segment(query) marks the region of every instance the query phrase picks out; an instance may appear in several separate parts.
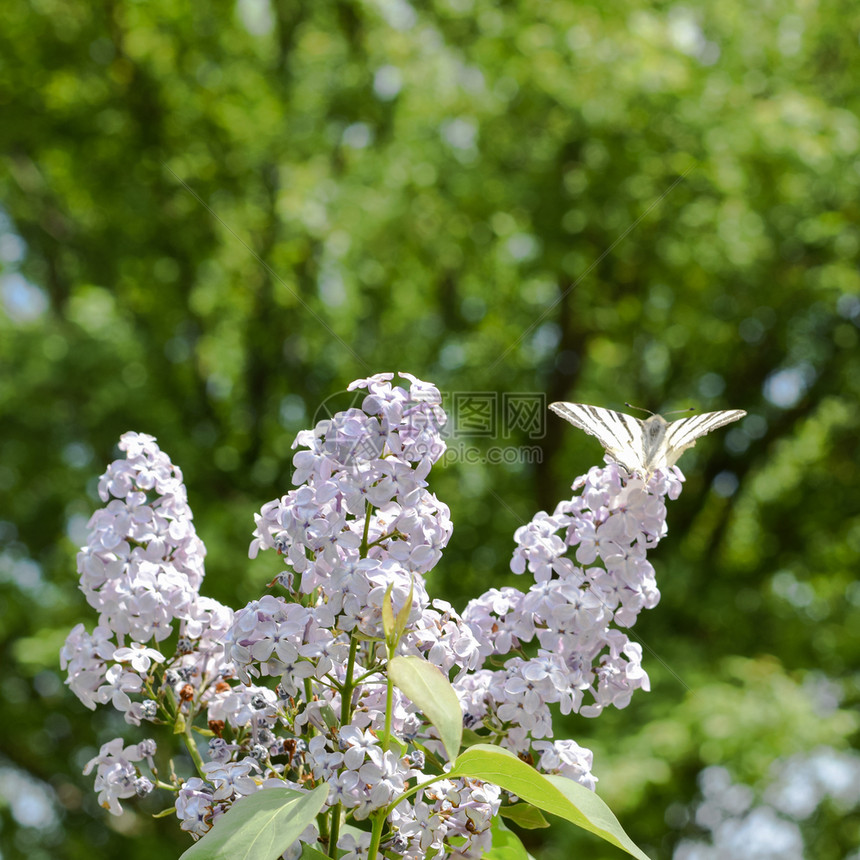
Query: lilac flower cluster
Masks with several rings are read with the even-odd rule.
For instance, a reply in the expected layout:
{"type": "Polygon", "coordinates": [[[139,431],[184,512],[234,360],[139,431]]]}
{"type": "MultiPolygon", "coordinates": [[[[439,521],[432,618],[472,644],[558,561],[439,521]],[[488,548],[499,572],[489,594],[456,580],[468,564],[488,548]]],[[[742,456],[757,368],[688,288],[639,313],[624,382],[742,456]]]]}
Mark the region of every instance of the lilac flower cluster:
{"type": "Polygon", "coordinates": [[[201,594],[204,549],[194,530],[181,475],[150,436],[128,432],[119,443],[126,456],[110,465],[98,488],[106,505],[90,521],[90,539],[77,558],[82,590],[100,617],[92,634],[80,624],[71,631],[60,656],[71,688],[87,707],[110,703],[132,724],[167,725],[166,737],[184,740],[197,774],[160,778],[152,740],[131,747],[114,738],[91,763],[101,804],[120,815],[121,800],[159,788],[173,793],[180,827],[199,839],[238,798],[278,785],[301,790],[328,783],[326,832],[308,826],[300,841],[343,850],[347,859],[367,856],[371,835],[342,830],[344,821],[387,820],[379,848],[396,857],[477,857],[490,847],[490,826],[505,798],[497,787],[477,780],[445,777],[445,751],[433,726],[399,690],[386,683],[386,662],[393,654],[424,657],[451,678],[467,725],[489,743],[501,744],[547,773],[564,774],[593,789],[592,754],[569,740],[553,740],[551,707],[595,717],[606,705],[625,706],[636,688],[649,688],[639,649],[618,627],[631,627],[641,609],[655,606],[660,597],[646,553],[665,533],[665,496],[679,493],[681,473],[656,474],[647,485],[609,465],[577,480],[575,496],[517,531],[512,570],[535,576],[530,590],[492,589],[469,604],[461,617],[447,602],[431,599],[426,583],[452,533],[449,509],[428,490],[427,474],[446,449],[441,433],[446,419],[436,387],[403,373],[404,385],[393,385],[393,374],[381,374],[352,383],[362,402],[297,435],[293,490],[263,506],[256,516],[250,555],[272,549],[282,557],[281,594],[267,593],[235,612],[201,594]],[[394,645],[383,621],[386,602],[404,621],[394,645]]]}
{"type": "Polygon", "coordinates": [[[659,600],[654,571],[646,556],[666,532],[664,497],[677,498],[683,477],[677,468],[653,475],[646,486],[640,477],[627,477],[618,465],[611,463],[577,479],[572,488],[581,492],[560,503],[551,516],[542,511],[514,534],[517,545],[510,566],[514,573],[530,572],[536,581],[525,594],[513,588],[493,589],[468,604],[462,618],[475,628],[483,658],[511,655],[499,671],[478,673],[460,682],[476,717],[503,732],[502,744],[518,754],[538,753],[540,770],[563,774],[592,787],[591,753],[568,741],[545,742],[552,734],[551,705],[557,705],[563,715],[573,712],[589,717],[598,716],[606,706],[625,707],[636,689],[649,689],[649,679],[641,664],[641,646],[611,624],[630,628],[641,610],[654,607],[659,600]],[[536,656],[520,656],[522,647],[536,639],[536,656]]]}
{"type": "Polygon", "coordinates": [[[157,447],[152,436],[127,432],[120,441],[120,449],[126,451],[126,458],[113,463],[99,481],[99,494],[106,506],[94,514],[88,525],[90,538],[87,546],[77,555],[80,587],[90,605],[100,613],[100,626],[128,636],[135,642],[162,641],[171,634],[173,621],[184,617],[195,600],[203,578],[204,545],[196,535],[181,473],[157,447]]]}
{"type": "Polygon", "coordinates": [[[121,737],[102,745],[98,756],[89,761],[82,772],[86,775],[96,768],[95,788],[100,804],[117,816],[123,812],[118,800],[135,796],[144,797],[153,790],[153,783],[146,777],[140,776],[133,763],[146,760],[154,767],[152,763],[156,748],[155,742],[150,739],[131,746],[124,747],[121,737]]]}

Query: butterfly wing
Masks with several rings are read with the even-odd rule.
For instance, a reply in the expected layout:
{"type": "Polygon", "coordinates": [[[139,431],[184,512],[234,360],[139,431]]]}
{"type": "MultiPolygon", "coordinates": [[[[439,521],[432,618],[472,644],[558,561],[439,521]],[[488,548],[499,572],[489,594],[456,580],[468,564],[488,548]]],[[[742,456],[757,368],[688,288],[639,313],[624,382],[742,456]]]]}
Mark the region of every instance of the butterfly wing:
{"type": "Polygon", "coordinates": [[[646,472],[644,465],[645,455],[644,445],[643,422],[630,415],[599,407],[582,404],[563,402],[550,403],[549,408],[576,427],[597,438],[611,457],[630,471],[646,472]]]}
{"type": "Polygon", "coordinates": [[[669,423],[663,442],[666,468],[672,467],[684,451],[693,446],[698,438],[720,427],[733,422],[739,420],[747,414],[744,410],[727,410],[715,412],[705,413],[669,423]]]}

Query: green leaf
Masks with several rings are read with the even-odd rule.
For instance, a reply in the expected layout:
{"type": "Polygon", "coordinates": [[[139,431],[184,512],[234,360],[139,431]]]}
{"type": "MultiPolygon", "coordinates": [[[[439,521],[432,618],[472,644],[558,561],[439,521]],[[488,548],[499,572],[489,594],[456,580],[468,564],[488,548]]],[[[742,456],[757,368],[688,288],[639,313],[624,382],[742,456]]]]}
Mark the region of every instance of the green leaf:
{"type": "Polygon", "coordinates": [[[395,612],[392,595],[393,583],[388,586],[382,602],[382,614],[383,628],[388,645],[393,651],[403,634],[411,612],[414,589],[414,582],[410,588],[409,594],[403,605],[395,612]]]}
{"type": "Polygon", "coordinates": [[[398,610],[395,620],[395,630],[398,640],[402,637],[409,619],[411,613],[414,591],[414,581],[410,587],[410,591],[408,596],[402,607],[398,610]]]}
{"type": "Polygon", "coordinates": [[[383,597],[381,610],[382,614],[383,630],[388,641],[393,637],[395,630],[395,620],[391,596],[393,588],[393,583],[390,583],[383,597]]]}
{"type": "Polygon", "coordinates": [[[464,728],[462,740],[464,746],[469,747],[478,744],[486,744],[489,736],[486,732],[482,735],[472,729],[464,728]]]}
{"type": "Polygon", "coordinates": [[[528,803],[518,803],[510,806],[504,806],[499,809],[499,814],[510,820],[519,826],[525,829],[537,829],[549,827],[549,823],[544,817],[538,808],[528,803]]]}
{"type": "Polygon", "coordinates": [[[300,856],[300,860],[331,860],[328,855],[306,843],[302,844],[302,853],[300,856]]]}
{"type": "Polygon", "coordinates": [[[275,860],[292,844],[314,819],[323,806],[328,793],[328,786],[324,784],[307,793],[284,787],[265,789],[236,801],[228,812],[216,821],[211,830],[180,856],[180,860],[275,860]]]}
{"type": "Polygon", "coordinates": [[[496,817],[493,821],[492,828],[492,848],[482,856],[482,860],[528,860],[529,856],[518,836],[506,828],[500,818],[496,817]]]}
{"type": "Polygon", "coordinates": [[[326,704],[323,707],[319,709],[319,713],[326,725],[331,728],[339,726],[340,722],[338,717],[330,705],[326,704]]]}
{"type": "Polygon", "coordinates": [[[477,745],[466,750],[458,758],[448,776],[469,776],[493,783],[545,811],[561,817],[598,836],[640,860],[650,860],[627,835],[610,809],[596,794],[570,779],[558,776],[543,775],[508,751],[497,746],[477,745]]]}
{"type": "Polygon", "coordinates": [[[210,738],[215,737],[215,732],[209,729],[205,729],[201,727],[196,726],[192,726],[192,731],[202,736],[210,738]]]}
{"type": "Polygon", "coordinates": [[[393,682],[422,712],[437,730],[450,760],[454,760],[459,752],[462,735],[463,722],[461,706],[458,698],[448,679],[438,667],[419,657],[411,656],[399,656],[391,659],[388,664],[388,673],[393,682]]]}
{"type": "Polygon", "coordinates": [[[409,749],[408,745],[404,743],[392,735],[388,739],[388,749],[395,749],[398,753],[401,758],[406,755],[409,749]]]}

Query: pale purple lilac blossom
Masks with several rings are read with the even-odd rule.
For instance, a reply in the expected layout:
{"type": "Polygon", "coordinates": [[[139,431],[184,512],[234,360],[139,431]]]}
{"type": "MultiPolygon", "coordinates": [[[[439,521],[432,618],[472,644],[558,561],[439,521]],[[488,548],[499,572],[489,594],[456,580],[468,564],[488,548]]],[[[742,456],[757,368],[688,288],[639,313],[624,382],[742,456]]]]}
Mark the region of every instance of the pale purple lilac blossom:
{"type": "MultiPolygon", "coordinates": [[[[512,589],[492,590],[468,604],[462,618],[474,628],[482,658],[508,655],[536,639],[538,648],[534,657],[511,656],[500,670],[455,681],[468,714],[505,732],[502,745],[521,755],[538,748],[532,740],[552,737],[551,705],[557,705],[562,715],[574,712],[592,718],[608,706],[625,707],[636,689],[649,689],[649,679],[641,664],[642,648],[616,627],[631,627],[642,609],[654,607],[660,599],[653,568],[645,556],[666,533],[664,497],[678,498],[683,477],[677,467],[653,475],[646,486],[638,476],[627,476],[617,464],[609,463],[577,479],[572,488],[581,492],[560,503],[551,515],[541,512],[515,533],[516,547],[510,566],[515,574],[531,573],[536,581],[525,594],[512,589]]],[[[589,768],[582,770],[582,760],[575,768],[579,782],[594,784],[589,768]]],[[[546,746],[540,761],[547,760],[546,746]]]]}
{"type": "Polygon", "coordinates": [[[86,776],[96,767],[95,789],[98,793],[98,800],[101,805],[115,815],[121,815],[123,810],[119,800],[133,797],[138,793],[136,783],[140,774],[134,763],[146,760],[151,765],[155,749],[155,741],[147,740],[135,745],[125,746],[122,738],[115,738],[102,746],[98,755],[87,763],[83,771],[86,776]]]}
{"type": "Polygon", "coordinates": [[[77,554],[81,588],[91,606],[99,611],[99,624],[90,635],[81,623],[72,630],[60,654],[61,667],[68,672],[67,684],[89,709],[110,702],[133,725],[152,719],[152,706],[131,697],[149,698],[145,688],[155,664],[163,663],[178,674],[174,693],[191,680],[204,690],[234,673],[233,665],[225,660],[223,639],[232,622],[232,610],[198,593],[204,574],[205,548],[195,532],[180,469],[172,464],[151,436],[131,432],[123,435],[118,446],[126,456],[113,462],[99,481],[99,495],[107,504],[90,519],[88,544],[77,554]],[[169,660],[156,646],[171,635],[178,621],[182,651],[169,660]]]}

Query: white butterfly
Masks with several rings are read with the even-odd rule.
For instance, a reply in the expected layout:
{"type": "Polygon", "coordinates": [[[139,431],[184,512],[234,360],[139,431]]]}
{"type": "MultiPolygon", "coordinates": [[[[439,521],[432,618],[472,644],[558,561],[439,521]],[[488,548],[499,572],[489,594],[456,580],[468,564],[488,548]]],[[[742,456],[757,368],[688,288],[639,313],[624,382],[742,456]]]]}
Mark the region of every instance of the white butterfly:
{"type": "Polygon", "coordinates": [[[742,410],[730,410],[706,413],[683,419],[667,422],[661,415],[655,414],[643,421],[631,415],[589,405],[564,402],[551,403],[549,408],[575,426],[598,439],[610,457],[626,468],[630,473],[637,472],[647,477],[659,469],[665,470],[674,465],[684,451],[693,446],[698,438],[717,428],[738,420],[748,414],[742,410]]]}

